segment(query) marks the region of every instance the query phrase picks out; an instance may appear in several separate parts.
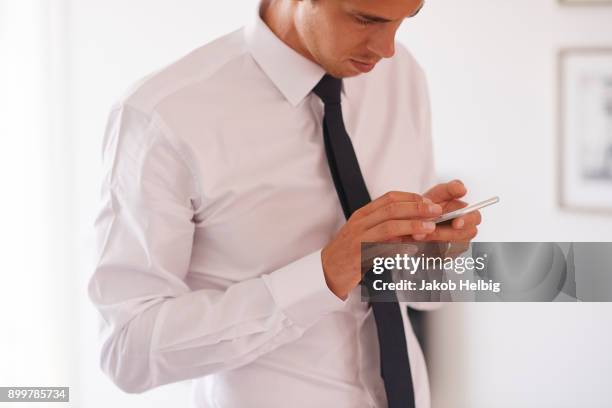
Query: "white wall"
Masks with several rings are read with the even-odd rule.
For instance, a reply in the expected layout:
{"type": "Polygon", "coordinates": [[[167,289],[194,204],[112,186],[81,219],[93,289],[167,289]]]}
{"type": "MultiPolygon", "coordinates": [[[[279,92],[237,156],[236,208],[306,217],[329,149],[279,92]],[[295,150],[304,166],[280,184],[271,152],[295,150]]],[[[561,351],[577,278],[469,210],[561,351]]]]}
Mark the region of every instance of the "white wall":
{"type": "Polygon", "coordinates": [[[612,217],[562,212],[556,202],[557,95],[556,56],[562,46],[612,46],[612,7],[562,7],[554,0],[472,0],[466,1],[430,0],[420,14],[401,29],[400,40],[407,44],[428,72],[433,101],[434,131],[438,168],[443,176],[464,178],[476,199],[499,194],[502,200],[499,206],[482,211],[487,217],[480,233],[480,240],[535,241],[612,241],[612,217]]]}
{"type": "MultiPolygon", "coordinates": [[[[612,241],[612,217],[560,211],[556,204],[557,82],[556,56],[559,48],[571,46],[612,46],[612,7],[560,7],[555,0],[472,0],[466,1],[430,0],[417,19],[402,28],[401,40],[408,45],[428,72],[433,103],[435,143],[438,167],[443,176],[463,178],[472,189],[474,198],[501,195],[501,205],[483,211],[484,220],[479,240],[526,241],[612,241]]],[[[454,304],[432,315],[433,399],[436,407],[609,407],[612,403],[612,305],[603,303],[579,304],[481,304],[454,304]]]]}
{"type": "MultiPolygon", "coordinates": [[[[610,45],[612,38],[612,7],[561,8],[554,0],[429,0],[418,17],[405,23],[398,39],[410,47],[428,72],[433,103],[436,156],[441,176],[465,179],[474,199],[500,194],[503,203],[484,211],[480,240],[596,240],[611,240],[612,218],[562,212],[556,206],[555,161],[556,137],[556,54],[558,47],[572,45],[610,45]]],[[[141,396],[127,396],[116,390],[97,369],[96,314],[85,297],[85,285],[91,272],[92,224],[97,204],[101,139],[109,106],[135,80],[221,34],[241,25],[253,10],[254,0],[214,1],[208,0],[106,0],[68,0],[70,71],[70,135],[75,139],[75,174],[77,223],[78,285],[80,383],[75,384],[75,407],[104,407],[116,403],[137,407],[186,406],[189,386],[182,384],[166,387],[141,396]]],[[[438,407],[522,406],[527,407],[567,406],[602,407],[612,399],[609,388],[612,366],[606,344],[612,344],[612,308],[605,304],[575,305],[543,304],[539,305],[477,304],[473,305],[452,305],[435,315],[434,354],[438,357],[433,368],[434,399],[438,407]]]]}

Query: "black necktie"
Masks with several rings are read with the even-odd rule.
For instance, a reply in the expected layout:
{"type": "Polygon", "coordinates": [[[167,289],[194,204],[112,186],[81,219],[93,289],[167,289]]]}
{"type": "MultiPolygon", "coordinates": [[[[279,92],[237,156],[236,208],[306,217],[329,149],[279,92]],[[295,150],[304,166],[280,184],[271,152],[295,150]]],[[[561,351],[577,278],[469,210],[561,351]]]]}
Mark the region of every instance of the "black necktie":
{"type": "MultiPolygon", "coordinates": [[[[342,80],[326,74],[314,89],[314,93],[323,101],[325,110],[323,122],[324,143],[330,171],[346,218],[350,217],[353,212],[370,202],[371,199],[364,181],[355,152],[344,125],[341,107],[341,96],[342,80]]],[[[376,323],[380,349],[381,375],[384,382],[389,408],[411,408],[415,406],[413,386],[406,341],[400,309],[394,293],[391,293],[395,302],[371,302],[376,323]]]]}

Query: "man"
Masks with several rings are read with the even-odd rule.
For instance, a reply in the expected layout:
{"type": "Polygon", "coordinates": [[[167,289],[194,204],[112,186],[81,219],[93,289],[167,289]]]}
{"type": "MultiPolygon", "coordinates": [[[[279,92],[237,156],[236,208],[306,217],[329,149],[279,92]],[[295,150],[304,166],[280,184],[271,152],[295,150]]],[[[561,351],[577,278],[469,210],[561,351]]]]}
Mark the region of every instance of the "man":
{"type": "MultiPolygon", "coordinates": [[[[103,204],[96,222],[99,258],[88,291],[105,322],[101,367],[121,389],[138,393],[171,382],[194,379],[193,405],[200,407],[338,407],[429,406],[429,390],[424,359],[403,307],[373,316],[377,309],[360,300],[360,243],[406,240],[465,241],[474,238],[481,215],[475,212],[454,221],[452,227],[436,227],[425,219],[462,206],[466,188],[458,180],[430,188],[434,178],[427,90],[423,71],[404,47],[395,44],[395,34],[401,23],[421,10],[422,0],[264,0],[251,25],[215,40],[146,79],[112,109],[104,142],[103,204]],[[400,333],[389,358],[389,329],[400,333]],[[380,317],[395,316],[385,327],[380,317]]],[[[426,310],[428,304],[411,304],[426,310]]]]}

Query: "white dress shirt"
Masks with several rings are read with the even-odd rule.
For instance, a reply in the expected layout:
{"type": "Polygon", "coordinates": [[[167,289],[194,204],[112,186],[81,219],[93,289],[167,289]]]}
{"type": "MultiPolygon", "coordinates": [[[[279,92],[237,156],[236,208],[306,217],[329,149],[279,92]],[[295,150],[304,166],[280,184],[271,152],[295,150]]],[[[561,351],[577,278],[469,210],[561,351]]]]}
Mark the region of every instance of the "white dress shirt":
{"type": "MultiPolygon", "coordinates": [[[[299,55],[275,36],[257,14],[253,22],[202,47],[142,81],[112,108],[103,144],[104,177],[102,187],[102,204],[96,222],[98,258],[88,292],[104,321],[101,367],[123,391],[140,392],[160,385],[193,378],[193,402],[196,407],[242,408],[247,407],[385,407],[386,399],[380,373],[377,335],[373,316],[358,287],[343,302],[326,287],[319,254],[345,221],[327,164],[322,135],[323,104],[311,91],[324,74],[323,68],[299,55]]],[[[345,80],[341,103],[346,125],[372,198],[393,190],[422,192],[434,183],[429,104],[424,72],[406,49],[398,44],[395,57],[380,62],[373,72],[345,80]]],[[[430,407],[429,387],[424,357],[402,306],[417,408],[430,407]]],[[[409,304],[418,309],[435,308],[435,304],[409,304]]]]}

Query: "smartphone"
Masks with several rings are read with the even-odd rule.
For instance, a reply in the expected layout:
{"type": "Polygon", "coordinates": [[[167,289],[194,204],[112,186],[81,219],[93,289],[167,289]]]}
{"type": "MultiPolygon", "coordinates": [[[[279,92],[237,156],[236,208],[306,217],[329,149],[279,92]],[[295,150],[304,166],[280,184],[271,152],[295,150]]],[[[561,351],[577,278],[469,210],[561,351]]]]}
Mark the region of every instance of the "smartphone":
{"type": "Polygon", "coordinates": [[[450,223],[454,219],[461,216],[480,209],[494,204],[499,202],[499,197],[496,196],[481,202],[447,213],[443,214],[440,216],[431,220],[432,221],[437,224],[442,223],[450,223]]]}

